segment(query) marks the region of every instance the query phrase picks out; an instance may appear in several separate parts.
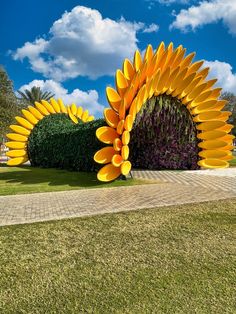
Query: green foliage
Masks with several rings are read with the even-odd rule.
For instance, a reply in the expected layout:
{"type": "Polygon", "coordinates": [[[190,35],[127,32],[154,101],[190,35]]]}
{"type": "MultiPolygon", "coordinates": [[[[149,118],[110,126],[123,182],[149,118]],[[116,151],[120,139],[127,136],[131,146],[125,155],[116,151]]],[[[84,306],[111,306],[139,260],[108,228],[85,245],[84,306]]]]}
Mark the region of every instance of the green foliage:
{"type": "Polygon", "coordinates": [[[236,135],[236,97],[233,93],[227,92],[223,92],[221,96],[221,99],[227,100],[228,102],[224,109],[225,111],[229,111],[233,114],[229,117],[228,123],[229,123],[235,126],[234,127],[232,130],[232,133],[235,137],[236,135]]]}
{"type": "Polygon", "coordinates": [[[55,114],[46,117],[37,124],[31,133],[29,138],[28,149],[29,158],[31,162],[32,166],[39,166],[49,168],[56,168],[81,171],[93,171],[97,170],[99,166],[94,162],[93,157],[96,151],[103,147],[103,144],[97,139],[95,134],[98,127],[105,125],[104,119],[101,119],[85,123],[74,124],[66,114],[55,114]]]}
{"type": "Polygon", "coordinates": [[[4,68],[0,66],[0,143],[4,136],[9,126],[13,121],[15,115],[19,112],[19,108],[17,106],[17,100],[13,90],[13,85],[11,80],[9,79],[7,74],[4,68]]]}
{"type": "Polygon", "coordinates": [[[22,100],[26,102],[29,105],[34,105],[35,101],[39,102],[42,100],[47,100],[47,101],[55,95],[48,91],[44,92],[43,92],[40,87],[33,86],[30,90],[25,89],[24,92],[23,92],[19,90],[18,93],[22,96],[22,100]]]}
{"type": "Polygon", "coordinates": [[[196,136],[196,130],[195,125],[186,107],[182,105],[180,101],[170,96],[162,95],[157,97],[153,97],[144,104],[135,121],[133,129],[131,132],[130,153],[130,159],[133,166],[137,168],[156,169],[198,169],[198,140],[196,136]]]}

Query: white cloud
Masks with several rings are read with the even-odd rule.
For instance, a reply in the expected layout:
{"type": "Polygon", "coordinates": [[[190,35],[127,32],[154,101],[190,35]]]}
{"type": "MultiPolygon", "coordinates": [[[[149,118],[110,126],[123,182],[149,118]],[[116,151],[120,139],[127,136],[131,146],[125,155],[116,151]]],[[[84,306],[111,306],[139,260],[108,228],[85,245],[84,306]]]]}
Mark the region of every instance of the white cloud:
{"type": "Polygon", "coordinates": [[[199,27],[203,25],[210,24],[215,22],[222,21],[226,25],[228,29],[231,34],[236,34],[236,0],[213,0],[211,1],[204,1],[200,2],[198,6],[192,6],[187,9],[182,9],[179,14],[177,14],[174,22],[170,25],[170,29],[175,28],[179,29],[184,32],[191,30],[195,30],[199,27]]]}
{"type": "Polygon", "coordinates": [[[103,111],[104,107],[98,102],[98,94],[96,90],[90,90],[86,92],[78,89],[75,89],[70,93],[59,83],[52,80],[34,80],[28,84],[23,85],[20,89],[22,92],[26,89],[30,89],[34,86],[38,86],[39,87],[44,91],[49,91],[55,94],[54,98],[61,98],[66,105],[73,104],[71,103],[76,103],[77,105],[89,110],[90,114],[100,115],[103,111]]]}
{"type": "Polygon", "coordinates": [[[193,0],[147,0],[145,1],[149,3],[148,8],[148,9],[152,9],[156,2],[157,3],[164,5],[169,6],[173,4],[185,5],[190,3],[191,1],[195,1],[193,0]]]}
{"type": "Polygon", "coordinates": [[[218,80],[217,84],[218,86],[223,88],[224,91],[233,92],[236,96],[236,73],[233,73],[233,71],[232,66],[228,63],[216,60],[214,61],[205,61],[204,64],[206,67],[210,67],[210,72],[209,77],[212,78],[217,78],[218,80]]]}
{"type": "Polygon", "coordinates": [[[159,26],[156,24],[153,23],[148,26],[149,27],[144,28],[143,33],[150,33],[157,32],[159,30],[159,26]]]}
{"type": "Polygon", "coordinates": [[[87,76],[91,78],[95,78],[105,75],[113,75],[116,69],[121,66],[123,59],[131,57],[137,48],[137,32],[142,31],[146,32],[157,31],[157,25],[153,24],[149,26],[142,23],[131,22],[127,21],[123,18],[117,21],[107,18],[103,18],[99,11],[81,6],[76,6],[69,12],[65,12],[62,17],[54,22],[51,28],[47,39],[39,38],[32,42],[26,42],[22,47],[17,49],[13,54],[14,60],[22,60],[27,57],[33,71],[41,73],[47,78],[51,78],[57,81],[62,81],[69,78],[74,78],[78,76],[87,76]]]}

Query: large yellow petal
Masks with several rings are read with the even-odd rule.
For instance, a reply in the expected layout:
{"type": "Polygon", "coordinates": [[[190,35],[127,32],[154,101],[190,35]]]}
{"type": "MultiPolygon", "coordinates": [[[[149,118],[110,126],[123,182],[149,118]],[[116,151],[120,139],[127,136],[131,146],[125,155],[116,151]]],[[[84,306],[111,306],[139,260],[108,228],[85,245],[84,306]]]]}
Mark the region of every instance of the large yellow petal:
{"type": "Polygon", "coordinates": [[[82,115],[81,119],[83,122],[87,122],[88,116],[89,118],[89,114],[88,110],[85,110],[82,115]]]}
{"type": "Polygon", "coordinates": [[[116,111],[119,111],[119,109],[121,102],[121,98],[119,94],[118,94],[116,90],[110,87],[107,87],[106,89],[106,93],[107,99],[112,108],[116,111]]]}
{"type": "MultiPolygon", "coordinates": [[[[215,99],[211,100],[208,100],[203,102],[199,104],[194,108],[192,108],[194,109],[190,112],[195,115],[203,112],[210,111],[212,110],[210,109],[214,109],[217,103],[217,100],[213,100],[215,99]]],[[[188,105],[188,109],[190,107],[191,109],[191,105],[189,107],[188,105]]]]}
{"type": "Polygon", "coordinates": [[[209,131],[221,128],[225,126],[226,125],[225,122],[221,121],[217,121],[217,120],[215,121],[209,121],[202,123],[201,123],[195,127],[199,130],[205,131],[209,131]]]}
{"type": "Polygon", "coordinates": [[[23,149],[19,150],[11,150],[7,152],[6,151],[6,156],[13,158],[14,157],[22,157],[27,156],[27,151],[23,149]]]}
{"type": "Polygon", "coordinates": [[[129,59],[125,59],[123,65],[123,72],[127,80],[132,80],[134,76],[135,72],[133,65],[129,59]]]}
{"type": "Polygon", "coordinates": [[[210,159],[204,159],[198,162],[198,165],[205,168],[225,168],[229,166],[228,162],[223,160],[217,159],[211,158],[213,159],[208,158],[210,159]]]}
{"type": "Polygon", "coordinates": [[[7,165],[10,166],[17,166],[24,163],[28,161],[28,158],[26,157],[18,157],[11,159],[7,161],[7,165]]]}
{"type": "Polygon", "coordinates": [[[53,107],[50,103],[44,100],[41,101],[41,102],[45,108],[46,108],[48,112],[52,114],[56,113],[56,112],[53,107]]]}
{"type": "Polygon", "coordinates": [[[129,114],[129,115],[126,116],[124,126],[125,129],[130,132],[132,130],[133,122],[133,116],[129,114]]]}
{"type": "Polygon", "coordinates": [[[70,118],[72,121],[73,122],[76,124],[78,124],[78,118],[77,120],[76,116],[74,116],[71,112],[70,108],[68,106],[68,110],[67,108],[68,111],[68,114],[70,118]]]}
{"type": "Polygon", "coordinates": [[[192,121],[197,122],[205,122],[211,120],[215,120],[215,119],[219,120],[219,117],[220,119],[222,113],[218,111],[208,111],[206,112],[201,113],[192,119],[194,120],[192,121]]]}
{"type": "Polygon", "coordinates": [[[39,120],[37,119],[36,118],[32,113],[27,110],[23,109],[22,112],[25,117],[30,123],[34,125],[38,123],[39,120]]]}
{"type": "Polygon", "coordinates": [[[61,111],[60,106],[54,98],[51,98],[50,101],[51,104],[56,113],[60,113],[61,111]]]}
{"type": "Polygon", "coordinates": [[[28,106],[28,110],[34,115],[36,119],[40,120],[44,118],[44,115],[40,114],[42,113],[34,107],[32,106],[28,106]]]}
{"type": "Polygon", "coordinates": [[[120,176],[121,172],[120,167],[117,167],[113,166],[110,162],[110,164],[106,165],[102,168],[101,168],[97,174],[97,177],[99,181],[107,182],[115,180],[116,178],[120,176]]]}
{"type": "Polygon", "coordinates": [[[137,50],[136,49],[134,56],[134,62],[133,60],[134,67],[136,71],[136,72],[141,68],[142,64],[142,58],[141,53],[137,50]]]}
{"type": "Polygon", "coordinates": [[[10,141],[11,142],[6,142],[5,144],[8,148],[15,149],[24,149],[26,146],[26,142],[22,142],[10,141]]]}
{"type": "Polygon", "coordinates": [[[32,124],[27,120],[21,117],[16,116],[15,118],[18,123],[25,128],[31,130],[34,128],[34,125],[32,124]]]}
{"type": "Polygon", "coordinates": [[[198,144],[199,147],[205,149],[213,150],[216,149],[220,149],[226,146],[227,146],[227,142],[219,140],[210,140],[206,141],[203,141],[198,144]]]}
{"type": "Polygon", "coordinates": [[[73,103],[70,107],[71,113],[76,116],[77,112],[77,107],[75,103],[73,103]]]}
{"type": "Polygon", "coordinates": [[[117,132],[120,136],[123,132],[124,128],[124,120],[120,120],[117,126],[117,132]]]}
{"type": "Polygon", "coordinates": [[[200,139],[207,140],[211,140],[215,139],[220,138],[226,135],[227,133],[223,131],[218,130],[214,130],[212,131],[208,131],[201,133],[200,133],[196,136],[200,139]]]}
{"type": "Polygon", "coordinates": [[[107,124],[113,128],[116,128],[119,122],[119,117],[116,112],[112,109],[110,108],[106,108],[104,111],[104,116],[107,123],[107,124]]]}
{"type": "Polygon", "coordinates": [[[122,135],[122,141],[123,145],[128,145],[130,140],[130,132],[128,131],[124,131],[122,135]]]}
{"type": "Polygon", "coordinates": [[[22,135],[26,135],[26,136],[30,135],[30,131],[27,129],[21,126],[17,125],[10,125],[10,128],[15,132],[22,135]]]}
{"type": "Polygon", "coordinates": [[[59,98],[58,101],[58,103],[60,107],[60,111],[63,113],[67,114],[67,110],[66,107],[63,102],[62,99],[59,98]]]}
{"type": "Polygon", "coordinates": [[[82,118],[83,110],[83,109],[81,106],[77,108],[77,112],[76,115],[80,120],[82,118]]]}
{"type": "Polygon", "coordinates": [[[5,135],[11,140],[21,142],[27,142],[28,138],[28,136],[20,135],[22,134],[13,133],[9,133],[5,135]]]}
{"type": "Polygon", "coordinates": [[[116,130],[110,127],[104,126],[99,128],[96,131],[96,135],[98,139],[102,142],[106,144],[113,144],[114,140],[119,137],[119,135],[116,131],[116,130]]]}
{"type": "Polygon", "coordinates": [[[37,102],[35,102],[35,105],[37,109],[41,112],[41,114],[45,116],[50,115],[50,113],[41,103],[37,102]]]}
{"type": "Polygon", "coordinates": [[[217,150],[203,150],[199,152],[199,156],[207,159],[209,158],[222,159],[220,158],[224,157],[228,155],[228,152],[227,151],[219,150],[215,149],[217,150]]]}
{"type": "Polygon", "coordinates": [[[152,58],[154,54],[152,46],[149,44],[146,49],[144,56],[144,61],[150,62],[150,61],[152,58]]]}
{"type": "Polygon", "coordinates": [[[117,70],[116,75],[116,86],[120,96],[121,95],[123,96],[126,90],[129,85],[129,84],[122,71],[121,70],[117,70]]]}
{"type": "Polygon", "coordinates": [[[114,148],[109,146],[110,147],[105,147],[99,150],[94,156],[94,160],[98,163],[103,164],[110,163],[112,159],[112,158],[116,153],[115,149],[114,148]]]}

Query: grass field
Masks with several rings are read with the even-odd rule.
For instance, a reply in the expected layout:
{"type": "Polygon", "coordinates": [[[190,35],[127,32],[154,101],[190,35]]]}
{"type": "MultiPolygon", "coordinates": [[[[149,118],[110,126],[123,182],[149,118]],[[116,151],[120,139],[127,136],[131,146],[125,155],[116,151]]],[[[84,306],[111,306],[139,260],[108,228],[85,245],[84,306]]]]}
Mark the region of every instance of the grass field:
{"type": "Polygon", "coordinates": [[[32,313],[36,314],[55,313],[196,313],[235,313],[236,300],[235,281],[236,276],[235,261],[236,252],[235,245],[236,199],[199,204],[169,207],[125,213],[112,214],[53,222],[5,227],[0,227],[0,267],[1,271],[0,282],[0,313],[32,313]]]}
{"type": "Polygon", "coordinates": [[[29,166],[13,167],[8,167],[0,164],[0,195],[7,195],[42,192],[57,191],[61,191],[85,188],[113,187],[118,186],[127,186],[146,183],[145,180],[134,179],[118,180],[108,183],[99,182],[96,177],[96,173],[76,172],[72,172],[64,170],[51,169],[35,168],[29,166]]]}

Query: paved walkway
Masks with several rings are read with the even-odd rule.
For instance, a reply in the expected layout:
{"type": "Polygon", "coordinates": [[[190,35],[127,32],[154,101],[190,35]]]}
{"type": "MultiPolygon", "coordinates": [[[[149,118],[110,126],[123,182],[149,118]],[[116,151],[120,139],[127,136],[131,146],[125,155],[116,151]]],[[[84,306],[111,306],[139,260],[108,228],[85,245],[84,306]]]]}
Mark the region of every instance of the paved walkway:
{"type": "Polygon", "coordinates": [[[206,171],[185,171],[181,172],[165,171],[133,171],[134,177],[156,180],[154,184],[125,187],[109,188],[89,189],[85,190],[42,193],[10,196],[0,196],[0,226],[51,220],[84,216],[133,210],[145,208],[151,208],[168,205],[182,204],[216,200],[236,197],[236,169],[228,169],[223,172],[220,170],[208,172],[206,171]]]}

